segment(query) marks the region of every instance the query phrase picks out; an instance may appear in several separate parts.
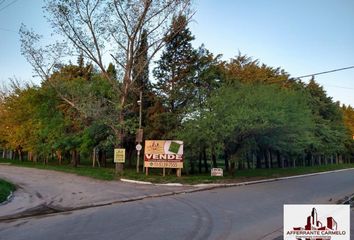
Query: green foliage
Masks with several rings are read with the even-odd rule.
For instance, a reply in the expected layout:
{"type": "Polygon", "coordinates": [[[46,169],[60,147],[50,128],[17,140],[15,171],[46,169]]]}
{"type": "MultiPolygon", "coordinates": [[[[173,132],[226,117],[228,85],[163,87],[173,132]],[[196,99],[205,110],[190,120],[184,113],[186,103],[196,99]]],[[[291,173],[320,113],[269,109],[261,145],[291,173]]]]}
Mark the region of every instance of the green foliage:
{"type": "Polygon", "coordinates": [[[251,85],[240,84],[236,86],[227,85],[217,90],[209,100],[208,108],[199,113],[199,116],[186,122],[186,129],[182,134],[189,144],[202,143],[206,146],[211,147],[221,142],[230,149],[232,154],[237,154],[244,148],[256,141],[273,149],[278,149],[285,152],[301,152],[310,140],[313,124],[310,111],[307,107],[303,95],[297,92],[289,90],[281,90],[277,87],[257,84],[251,85]]]}
{"type": "Polygon", "coordinates": [[[191,41],[195,40],[187,26],[187,20],[185,16],[180,15],[174,19],[170,28],[170,33],[165,37],[167,43],[161,57],[157,62],[157,67],[152,71],[157,81],[155,86],[157,96],[159,96],[160,102],[164,109],[161,114],[161,119],[168,121],[161,124],[169,127],[165,130],[160,129],[163,134],[163,138],[175,131],[179,128],[183,117],[191,99],[193,99],[195,86],[194,87],[195,68],[197,57],[197,53],[192,47],[191,41]]]}
{"type": "Polygon", "coordinates": [[[285,84],[288,80],[289,75],[285,71],[280,68],[273,68],[268,66],[264,64],[260,64],[258,60],[254,60],[246,55],[242,55],[239,51],[239,53],[236,57],[231,59],[230,62],[225,64],[225,81],[229,83],[235,82],[250,83],[273,84],[285,84]]]}
{"type": "Polygon", "coordinates": [[[7,200],[7,199],[11,192],[15,190],[15,186],[8,182],[1,179],[0,180],[0,203],[1,203],[7,200]]]}
{"type": "Polygon", "coordinates": [[[334,103],[330,97],[328,97],[322,87],[320,86],[312,79],[306,87],[306,89],[310,96],[309,97],[310,105],[316,125],[314,133],[316,138],[312,145],[310,151],[316,154],[327,154],[340,153],[345,151],[344,143],[348,136],[345,127],[343,123],[343,114],[338,104],[334,103]]]}

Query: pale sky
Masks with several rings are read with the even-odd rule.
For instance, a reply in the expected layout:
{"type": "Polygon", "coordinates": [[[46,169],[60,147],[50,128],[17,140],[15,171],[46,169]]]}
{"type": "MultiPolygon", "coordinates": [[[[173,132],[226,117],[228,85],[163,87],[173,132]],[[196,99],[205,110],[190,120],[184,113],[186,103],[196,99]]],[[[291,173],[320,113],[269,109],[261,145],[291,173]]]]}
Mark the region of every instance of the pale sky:
{"type": "MultiPolygon", "coordinates": [[[[259,60],[263,63],[273,67],[281,67],[294,77],[340,68],[354,66],[354,0],[215,0],[195,0],[196,13],[190,28],[195,37],[194,46],[197,47],[203,43],[214,54],[223,54],[225,61],[237,55],[238,51],[259,60]]],[[[18,30],[22,23],[47,37],[47,41],[51,30],[44,17],[42,9],[43,1],[37,0],[0,0],[0,82],[7,82],[10,77],[15,77],[21,80],[39,82],[39,80],[31,78],[33,74],[31,67],[20,53],[20,46],[18,30]]],[[[354,106],[354,68],[349,70],[317,76],[316,81],[322,85],[330,96],[336,101],[354,106]]]]}

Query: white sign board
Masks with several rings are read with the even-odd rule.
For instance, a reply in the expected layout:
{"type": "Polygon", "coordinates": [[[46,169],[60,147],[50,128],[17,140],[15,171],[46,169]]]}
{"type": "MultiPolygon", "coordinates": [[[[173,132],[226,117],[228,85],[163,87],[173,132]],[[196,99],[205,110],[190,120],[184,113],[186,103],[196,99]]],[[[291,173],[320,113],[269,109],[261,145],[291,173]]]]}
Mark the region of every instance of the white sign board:
{"type": "Polygon", "coordinates": [[[223,174],[223,169],[221,168],[212,168],[211,171],[211,176],[221,176],[222,178],[223,174]]]}

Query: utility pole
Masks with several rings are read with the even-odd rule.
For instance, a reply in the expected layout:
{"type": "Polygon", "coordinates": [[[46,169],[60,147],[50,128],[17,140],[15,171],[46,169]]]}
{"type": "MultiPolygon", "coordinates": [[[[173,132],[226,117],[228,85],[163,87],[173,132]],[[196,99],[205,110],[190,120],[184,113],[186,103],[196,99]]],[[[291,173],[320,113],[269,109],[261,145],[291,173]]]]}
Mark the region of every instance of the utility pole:
{"type": "Polygon", "coordinates": [[[136,146],[137,153],[137,157],[136,172],[139,173],[140,157],[140,152],[142,148],[141,144],[143,137],[142,120],[142,91],[140,91],[140,97],[138,101],[137,102],[139,106],[139,127],[136,138],[136,142],[138,143],[136,146]]]}

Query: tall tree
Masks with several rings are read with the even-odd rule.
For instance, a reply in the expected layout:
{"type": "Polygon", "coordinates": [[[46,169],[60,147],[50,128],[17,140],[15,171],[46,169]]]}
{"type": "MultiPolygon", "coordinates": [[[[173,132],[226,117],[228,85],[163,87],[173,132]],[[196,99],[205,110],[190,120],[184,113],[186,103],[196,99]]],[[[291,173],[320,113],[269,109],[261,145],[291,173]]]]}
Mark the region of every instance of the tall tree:
{"type": "MultiPolygon", "coordinates": [[[[127,105],[128,98],[135,80],[133,75],[134,61],[137,57],[139,45],[144,30],[147,31],[146,35],[150,39],[148,47],[149,55],[147,65],[165,43],[164,38],[168,30],[167,26],[175,15],[186,14],[188,21],[192,15],[190,8],[190,0],[134,0],[130,1],[114,0],[109,1],[93,0],[76,0],[72,1],[58,0],[46,0],[45,10],[47,14],[47,17],[55,32],[63,36],[70,44],[73,50],[82,54],[100,69],[102,75],[109,83],[119,97],[119,101],[115,102],[113,108],[121,110],[117,120],[116,145],[122,144],[125,134],[125,109],[127,105]],[[105,65],[104,60],[107,53],[112,57],[118,67],[118,81],[115,81],[107,71],[105,65]]],[[[30,48],[25,52],[30,52],[34,48],[30,48]]],[[[26,40],[26,35],[21,36],[26,40]]],[[[36,68],[36,64],[31,64],[36,68]]]]}
{"type": "Polygon", "coordinates": [[[163,114],[165,119],[168,121],[164,123],[168,126],[169,132],[179,127],[188,105],[193,97],[195,87],[194,82],[197,57],[197,53],[193,48],[191,43],[194,39],[187,25],[188,21],[185,15],[178,15],[173,21],[171,25],[169,34],[165,38],[167,43],[161,57],[157,62],[157,67],[153,70],[154,76],[157,80],[155,87],[157,95],[158,95],[165,110],[163,114]],[[180,26],[185,26],[181,31],[180,26]]]}
{"type": "Polygon", "coordinates": [[[225,80],[229,82],[236,81],[246,83],[254,83],[275,84],[273,83],[280,84],[284,84],[287,82],[289,75],[285,71],[280,68],[275,68],[265,65],[267,64],[261,64],[256,58],[255,60],[251,57],[244,55],[239,52],[237,56],[233,58],[227,63],[225,65],[226,76],[225,80]]]}
{"type": "Polygon", "coordinates": [[[322,156],[326,158],[333,155],[341,154],[344,150],[344,139],[346,139],[346,132],[345,128],[343,124],[343,117],[342,112],[338,104],[334,103],[321,86],[315,82],[314,78],[312,78],[306,87],[307,92],[310,94],[309,99],[311,108],[316,125],[315,133],[316,139],[310,147],[308,151],[310,154],[318,158],[318,162],[320,162],[322,156]]]}

